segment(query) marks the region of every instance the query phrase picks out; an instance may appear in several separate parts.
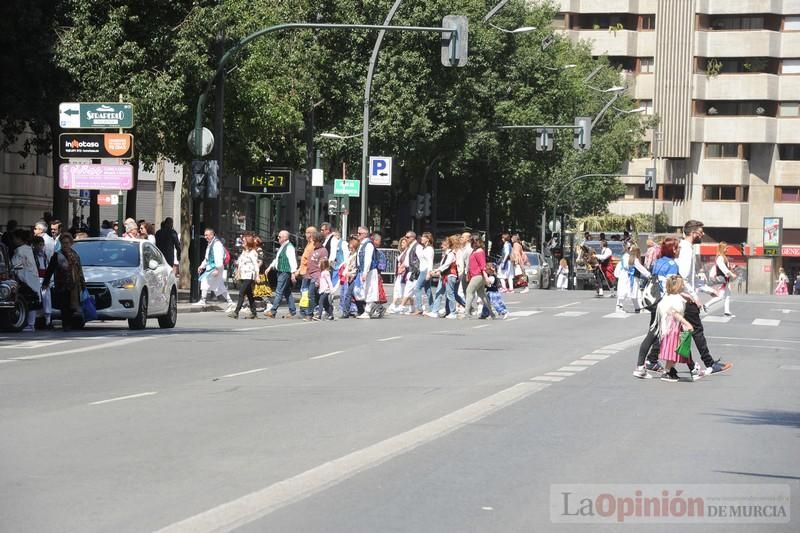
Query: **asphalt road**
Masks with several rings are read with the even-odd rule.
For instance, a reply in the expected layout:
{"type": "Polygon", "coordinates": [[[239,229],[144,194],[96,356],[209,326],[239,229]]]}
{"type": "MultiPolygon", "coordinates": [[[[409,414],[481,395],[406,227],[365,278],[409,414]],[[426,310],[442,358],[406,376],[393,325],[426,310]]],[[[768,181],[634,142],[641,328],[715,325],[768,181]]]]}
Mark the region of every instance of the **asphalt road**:
{"type": "Polygon", "coordinates": [[[101,323],[80,332],[0,336],[0,530],[18,533],[179,531],[364,532],[673,531],[677,525],[624,516],[623,523],[599,516],[575,516],[579,494],[626,496],[638,486],[656,493],[679,490],[707,497],[743,490],[753,501],[766,493],[790,494],[780,506],[789,516],[747,523],[740,515],[727,524],[706,516],[680,528],[701,531],[798,531],[800,472],[798,461],[800,349],[800,298],[738,296],[734,301],[735,319],[712,318],[705,321],[713,355],[735,363],[731,372],[694,382],[669,383],[632,378],[638,341],[647,327],[647,315],[613,314],[613,301],[582,292],[537,291],[506,296],[513,316],[505,321],[445,320],[411,317],[307,323],[296,320],[231,320],[221,312],[181,314],[177,329],[129,332],[123,323],[101,323]]]}

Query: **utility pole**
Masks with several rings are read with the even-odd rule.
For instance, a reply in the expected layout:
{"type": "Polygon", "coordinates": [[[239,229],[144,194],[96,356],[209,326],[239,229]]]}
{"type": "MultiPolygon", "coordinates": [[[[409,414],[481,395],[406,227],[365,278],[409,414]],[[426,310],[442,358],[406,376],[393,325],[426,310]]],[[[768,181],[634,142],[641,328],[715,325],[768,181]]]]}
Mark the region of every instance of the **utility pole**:
{"type": "Polygon", "coordinates": [[[659,157],[661,138],[661,131],[657,129],[654,133],[652,148],[653,148],[653,158],[655,173],[653,180],[652,201],[652,234],[655,234],[656,230],[656,199],[658,186],[657,182],[659,157]]]}
{"type": "Polygon", "coordinates": [[[165,181],[165,160],[162,154],[159,154],[156,162],[155,200],[154,213],[154,224],[158,225],[163,219],[163,205],[165,181]]]}

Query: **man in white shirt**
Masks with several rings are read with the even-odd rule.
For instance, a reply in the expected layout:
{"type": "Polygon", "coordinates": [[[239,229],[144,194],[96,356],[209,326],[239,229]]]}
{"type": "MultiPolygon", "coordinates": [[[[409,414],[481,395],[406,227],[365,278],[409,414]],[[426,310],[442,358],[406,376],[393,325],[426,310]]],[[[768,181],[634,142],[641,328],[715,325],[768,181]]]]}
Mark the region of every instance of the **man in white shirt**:
{"type": "Polygon", "coordinates": [[[48,225],[43,219],[35,223],[33,231],[35,236],[43,237],[44,243],[44,249],[48,262],[54,253],[56,240],[48,234],[48,225]]]}
{"type": "Polygon", "coordinates": [[[294,245],[289,241],[289,231],[283,230],[278,233],[278,240],[280,247],[275,258],[266,269],[265,276],[273,269],[276,269],[278,274],[277,285],[271,308],[264,313],[267,318],[274,318],[282,300],[285,296],[290,314],[293,318],[296,314],[294,298],[292,292],[292,285],[296,284],[297,278],[298,266],[296,252],[294,245]]]}
{"type": "Polygon", "coordinates": [[[366,306],[363,312],[356,317],[360,319],[370,319],[374,307],[378,299],[379,289],[377,277],[378,273],[377,269],[373,267],[373,256],[375,252],[375,246],[370,236],[367,228],[363,226],[359,226],[357,233],[360,241],[360,245],[357,251],[357,276],[360,276],[366,306]]]}
{"type": "Polygon", "coordinates": [[[216,297],[221,295],[225,297],[228,305],[227,312],[231,311],[235,305],[228,292],[224,272],[225,249],[222,243],[216,236],[214,230],[210,228],[206,228],[204,232],[204,237],[208,243],[206,248],[204,260],[198,268],[198,274],[200,274],[201,294],[201,299],[193,305],[205,306],[208,291],[213,291],[216,297]]]}
{"type": "MultiPolygon", "coordinates": [[[[704,333],[704,329],[700,317],[700,309],[703,305],[699,297],[696,287],[697,262],[695,256],[693,245],[701,242],[704,235],[703,223],[696,220],[690,220],[685,223],[683,230],[684,238],[680,241],[677,262],[680,274],[684,281],[686,291],[693,300],[687,302],[684,316],[694,329],[692,336],[706,368],[703,374],[708,375],[723,372],[731,368],[733,364],[720,361],[714,361],[710,353],[704,333]]],[[[692,372],[693,379],[701,374],[700,370],[693,367],[692,372]]]]}
{"type": "Polygon", "coordinates": [[[472,234],[469,232],[463,232],[460,239],[461,247],[458,251],[456,257],[458,274],[460,283],[460,295],[463,299],[465,295],[468,282],[467,277],[468,261],[473,249],[471,245],[472,239],[472,234]]]}

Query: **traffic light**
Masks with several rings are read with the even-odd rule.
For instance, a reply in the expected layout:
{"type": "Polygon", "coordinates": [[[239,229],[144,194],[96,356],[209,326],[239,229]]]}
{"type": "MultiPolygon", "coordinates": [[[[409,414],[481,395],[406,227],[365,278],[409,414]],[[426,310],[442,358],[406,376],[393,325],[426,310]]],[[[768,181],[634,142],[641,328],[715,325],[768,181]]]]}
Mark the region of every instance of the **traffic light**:
{"type": "Polygon", "coordinates": [[[652,191],[655,189],[656,169],[651,167],[650,168],[646,168],[645,173],[645,191],[652,191]]]}
{"type": "Polygon", "coordinates": [[[444,66],[449,67],[462,67],[466,65],[468,61],[468,19],[464,16],[449,15],[444,17],[442,27],[445,29],[455,28],[457,32],[445,32],[441,34],[441,61],[444,66]]]}
{"type": "Polygon", "coordinates": [[[328,212],[329,216],[334,216],[338,214],[338,200],[335,198],[333,198],[328,200],[328,212]]]}
{"type": "Polygon", "coordinates": [[[219,198],[219,164],[217,160],[208,160],[206,166],[206,198],[219,198]]]}
{"type": "Polygon", "coordinates": [[[553,128],[536,128],[536,151],[552,151],[554,146],[553,135],[553,128]]]}
{"type": "Polygon", "coordinates": [[[591,147],[591,141],[592,117],[575,117],[574,140],[574,146],[576,149],[587,150],[591,147]]]}
{"type": "Polygon", "coordinates": [[[427,192],[424,196],[423,205],[423,213],[426,217],[431,215],[431,194],[427,192]]]}
{"type": "Polygon", "coordinates": [[[421,218],[424,214],[424,195],[419,194],[421,195],[417,195],[416,200],[416,205],[415,214],[416,218],[421,218]]]}
{"type": "Polygon", "coordinates": [[[205,198],[206,190],[206,161],[202,160],[193,160],[192,165],[191,193],[192,199],[201,199],[205,198]]]}

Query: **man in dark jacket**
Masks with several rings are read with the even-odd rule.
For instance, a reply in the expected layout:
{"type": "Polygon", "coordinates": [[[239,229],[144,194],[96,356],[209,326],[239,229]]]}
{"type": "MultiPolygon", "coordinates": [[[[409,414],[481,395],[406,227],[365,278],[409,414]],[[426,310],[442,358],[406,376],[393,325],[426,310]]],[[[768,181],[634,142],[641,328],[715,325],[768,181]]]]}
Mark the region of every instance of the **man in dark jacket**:
{"type": "Polygon", "coordinates": [[[172,266],[175,274],[178,275],[178,263],[181,252],[181,248],[179,239],[173,225],[173,218],[167,217],[161,224],[160,228],[155,234],[156,246],[163,254],[167,263],[172,266]]]}

